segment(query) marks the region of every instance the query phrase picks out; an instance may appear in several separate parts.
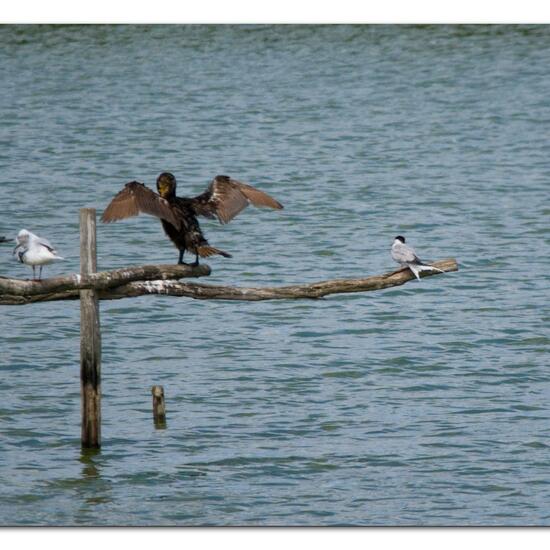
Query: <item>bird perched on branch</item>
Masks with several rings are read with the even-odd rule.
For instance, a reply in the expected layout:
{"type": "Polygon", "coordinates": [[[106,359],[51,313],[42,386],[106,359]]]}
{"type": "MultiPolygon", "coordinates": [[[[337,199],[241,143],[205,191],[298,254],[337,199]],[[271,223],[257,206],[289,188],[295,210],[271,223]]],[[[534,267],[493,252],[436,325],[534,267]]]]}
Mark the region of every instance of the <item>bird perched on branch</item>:
{"type": "Polygon", "coordinates": [[[275,209],[283,209],[282,205],[267,194],[251,186],[223,175],[216,176],[205,191],[194,198],[176,197],[176,179],[171,173],[163,172],[157,179],[156,183],[158,194],[141,183],[134,181],[128,183],[112,200],[102,215],[101,221],[107,223],[116,221],[144,213],[160,218],[164,231],[179,250],[178,264],[184,264],[183,259],[186,250],[196,255],[193,265],[198,265],[200,258],[216,255],[231,257],[228,253],[209,245],[201,230],[197,217],[217,218],[223,225],[230,221],[249,204],[259,207],[267,207],[275,209]]]}
{"type": "Polygon", "coordinates": [[[440,269],[427,264],[420,260],[416,254],[415,250],[411,247],[405,244],[405,237],[401,236],[396,236],[391,248],[391,256],[397,263],[410,269],[418,280],[420,280],[419,272],[424,271],[437,271],[442,273],[445,272],[440,269]]]}
{"type": "Polygon", "coordinates": [[[57,255],[56,251],[48,240],[40,237],[23,228],[18,234],[16,238],[17,244],[13,251],[13,253],[21,263],[32,266],[33,272],[33,280],[36,280],[35,275],[35,269],[38,265],[40,267],[38,280],[41,280],[41,275],[43,266],[51,263],[57,260],[63,260],[64,258],[57,255]]]}

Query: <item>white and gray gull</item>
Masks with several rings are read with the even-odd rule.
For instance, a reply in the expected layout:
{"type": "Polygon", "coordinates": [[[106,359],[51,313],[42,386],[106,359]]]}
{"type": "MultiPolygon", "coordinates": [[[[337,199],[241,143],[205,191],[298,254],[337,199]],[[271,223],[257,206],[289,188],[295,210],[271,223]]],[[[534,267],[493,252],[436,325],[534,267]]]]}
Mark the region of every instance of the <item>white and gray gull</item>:
{"type": "Polygon", "coordinates": [[[48,240],[40,237],[23,228],[18,234],[16,238],[17,245],[14,249],[13,253],[21,263],[32,266],[33,272],[33,280],[36,280],[35,272],[36,266],[40,267],[38,280],[41,280],[41,275],[43,266],[51,263],[57,260],[63,260],[64,258],[58,255],[56,251],[48,240]]]}
{"type": "Polygon", "coordinates": [[[391,250],[392,259],[402,266],[407,267],[411,270],[417,279],[420,280],[419,272],[424,271],[437,271],[442,273],[445,272],[440,269],[425,263],[417,256],[415,250],[411,247],[405,244],[405,237],[401,236],[397,236],[394,240],[391,250]]]}

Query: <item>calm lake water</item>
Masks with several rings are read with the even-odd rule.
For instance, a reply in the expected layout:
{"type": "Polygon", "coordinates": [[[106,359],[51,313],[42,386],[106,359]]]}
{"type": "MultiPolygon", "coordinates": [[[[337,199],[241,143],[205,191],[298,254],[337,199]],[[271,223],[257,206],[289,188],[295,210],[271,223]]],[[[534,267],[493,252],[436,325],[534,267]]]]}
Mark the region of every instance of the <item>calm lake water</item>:
{"type": "MultiPolygon", "coordinates": [[[[49,238],[67,261],[45,268],[44,277],[79,271],[79,208],[89,206],[101,212],[123,184],[135,178],[151,186],[162,170],[175,173],[182,196],[199,194],[215,174],[228,174],[264,189],[286,205],[282,212],[248,209],[226,227],[205,219],[202,226],[211,243],[234,254],[232,259],[214,257],[209,283],[244,286],[275,285],[378,274],[395,269],[388,252],[395,235],[402,234],[427,259],[457,258],[461,271],[378,292],[332,296],[320,301],[228,302],[154,296],[101,302],[103,419],[102,451],[84,454],[80,448],[79,305],[77,301],[0,308],[0,433],[0,525],[550,525],[549,215],[550,211],[550,26],[442,27],[374,26],[108,26],[62,27],[4,26],[0,28],[0,167],[0,235],[13,236],[23,227],[49,238]],[[167,399],[167,430],[154,430],[150,387],[162,383],[167,399]]],[[[177,253],[154,218],[146,216],[98,227],[98,268],[177,262],[177,253]]],[[[32,271],[11,258],[12,244],[0,245],[0,274],[27,279],[32,271]]]]}

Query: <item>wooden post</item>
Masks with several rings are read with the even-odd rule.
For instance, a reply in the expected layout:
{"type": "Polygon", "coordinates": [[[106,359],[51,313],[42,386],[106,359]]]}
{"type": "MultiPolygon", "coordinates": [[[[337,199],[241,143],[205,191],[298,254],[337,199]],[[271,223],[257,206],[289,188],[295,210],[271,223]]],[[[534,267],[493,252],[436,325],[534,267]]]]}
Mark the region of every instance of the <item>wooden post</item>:
{"type": "Polygon", "coordinates": [[[164,394],[164,390],[162,386],[156,385],[152,387],[153,403],[153,409],[154,423],[156,428],[166,428],[166,414],[164,394]]]}
{"type": "MultiPolygon", "coordinates": [[[[80,334],[81,364],[81,443],[83,448],[99,448],[101,444],[101,391],[100,378],[101,356],[101,341],[99,315],[99,307],[97,291],[90,289],[80,290],[81,330],[80,334]]],[[[97,271],[96,243],[96,211],[92,208],[82,208],[80,212],[80,241],[81,275],[83,279],[88,275],[97,271]]]]}

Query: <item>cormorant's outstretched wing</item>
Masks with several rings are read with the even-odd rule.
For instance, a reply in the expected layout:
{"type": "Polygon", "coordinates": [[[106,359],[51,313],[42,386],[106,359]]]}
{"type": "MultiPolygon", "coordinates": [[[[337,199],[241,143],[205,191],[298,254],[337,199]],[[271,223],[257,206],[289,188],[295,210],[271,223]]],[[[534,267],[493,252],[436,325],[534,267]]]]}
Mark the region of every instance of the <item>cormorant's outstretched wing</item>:
{"type": "Polygon", "coordinates": [[[267,194],[251,186],[223,175],[218,175],[213,180],[205,192],[191,199],[192,204],[196,214],[211,218],[217,217],[221,224],[228,223],[249,204],[259,207],[267,207],[275,209],[282,209],[283,207],[280,203],[267,194]]]}
{"type": "Polygon", "coordinates": [[[165,220],[179,229],[181,224],[174,213],[173,209],[169,202],[143,184],[135,181],[126,184],[124,188],[115,196],[107,207],[100,220],[105,223],[113,222],[130,217],[136,216],[140,213],[148,214],[165,220]]]}

